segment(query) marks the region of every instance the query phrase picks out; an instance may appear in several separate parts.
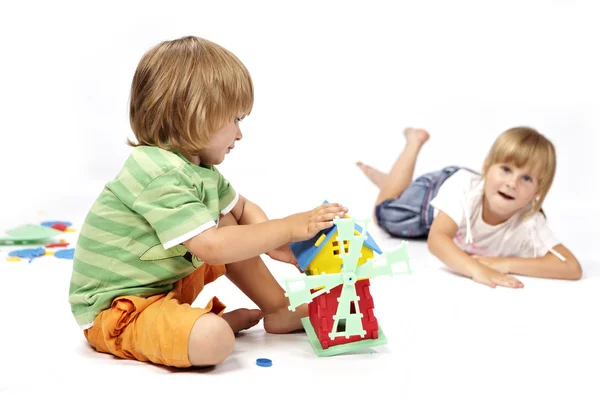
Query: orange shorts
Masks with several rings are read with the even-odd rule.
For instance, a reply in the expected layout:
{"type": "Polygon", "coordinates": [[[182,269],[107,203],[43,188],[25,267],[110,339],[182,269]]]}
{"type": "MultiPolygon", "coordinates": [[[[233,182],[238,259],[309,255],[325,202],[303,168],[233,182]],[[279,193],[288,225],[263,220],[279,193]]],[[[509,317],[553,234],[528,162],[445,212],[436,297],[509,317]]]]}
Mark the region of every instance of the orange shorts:
{"type": "Polygon", "coordinates": [[[191,366],[188,356],[188,341],[193,325],[200,316],[209,312],[221,315],[226,307],[215,296],[210,300],[205,308],[190,307],[206,284],[215,280],[226,272],[225,265],[214,266],[205,264],[176,283],[172,291],[165,294],[156,295],[146,298],[134,296],[122,296],[114,299],[110,308],[101,312],[95,319],[92,327],[84,331],[85,336],[90,345],[100,352],[107,353],[126,359],[135,359],[170,366],[183,368],[191,366]]]}

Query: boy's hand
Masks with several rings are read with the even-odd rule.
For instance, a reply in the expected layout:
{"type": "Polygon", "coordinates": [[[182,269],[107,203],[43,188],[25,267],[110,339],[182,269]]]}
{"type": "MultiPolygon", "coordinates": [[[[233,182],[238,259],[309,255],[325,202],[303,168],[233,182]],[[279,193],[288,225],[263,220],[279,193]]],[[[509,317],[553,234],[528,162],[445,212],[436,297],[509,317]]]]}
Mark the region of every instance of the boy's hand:
{"type": "Polygon", "coordinates": [[[523,283],[510,275],[506,275],[482,264],[481,263],[481,267],[476,270],[472,275],[472,279],[477,282],[488,286],[494,288],[498,285],[511,288],[522,288],[524,287],[523,283]]]}
{"type": "Polygon", "coordinates": [[[290,248],[289,244],[287,244],[282,246],[267,253],[268,256],[273,259],[284,263],[288,263],[294,265],[298,270],[302,272],[296,259],[290,248]]]}
{"type": "Polygon", "coordinates": [[[334,225],[333,221],[335,217],[343,218],[348,210],[348,209],[337,203],[323,204],[310,211],[291,215],[285,218],[289,224],[291,232],[291,242],[301,241],[309,239],[313,237],[320,231],[331,227],[334,225]]]}

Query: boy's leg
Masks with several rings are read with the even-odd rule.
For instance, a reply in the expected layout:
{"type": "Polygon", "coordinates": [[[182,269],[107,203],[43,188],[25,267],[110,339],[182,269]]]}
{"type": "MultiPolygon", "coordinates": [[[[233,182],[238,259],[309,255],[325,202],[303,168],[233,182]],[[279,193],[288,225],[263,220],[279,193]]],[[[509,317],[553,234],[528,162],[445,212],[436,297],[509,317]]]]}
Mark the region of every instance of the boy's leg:
{"type": "Polygon", "coordinates": [[[234,348],[235,340],[234,332],[226,320],[213,313],[207,313],[199,317],[194,324],[189,336],[188,347],[188,356],[190,364],[197,367],[213,366],[221,363],[228,357],[234,348]]]}
{"type": "Polygon", "coordinates": [[[91,346],[100,352],[112,354],[119,357],[181,368],[193,366],[211,366],[221,363],[232,351],[234,344],[234,334],[227,322],[215,314],[222,309],[220,305],[210,301],[206,308],[198,308],[179,302],[177,291],[172,291],[165,295],[157,295],[146,298],[134,296],[126,296],[115,299],[109,309],[105,310],[97,316],[92,327],[84,331],[86,338],[91,346]]]}
{"type": "Polygon", "coordinates": [[[429,139],[429,134],[424,130],[411,128],[407,128],[403,131],[406,138],[406,143],[404,148],[396,160],[389,173],[385,175],[369,166],[360,163],[356,163],[363,171],[380,189],[375,205],[376,206],[386,200],[398,197],[409,185],[412,181],[416,162],[418,155],[423,144],[429,139]]]}
{"type": "MultiPolygon", "coordinates": [[[[276,280],[260,257],[256,257],[243,261],[228,264],[226,276],[261,309],[264,316],[264,326],[266,331],[272,333],[287,333],[302,329],[301,318],[308,316],[308,305],[304,304],[293,311],[288,310],[289,302],[283,289],[276,280]]],[[[232,215],[228,214],[220,219],[219,226],[238,224],[232,215]]],[[[233,316],[234,312],[228,314],[233,316]]],[[[227,319],[227,315],[223,316],[227,319]]]]}

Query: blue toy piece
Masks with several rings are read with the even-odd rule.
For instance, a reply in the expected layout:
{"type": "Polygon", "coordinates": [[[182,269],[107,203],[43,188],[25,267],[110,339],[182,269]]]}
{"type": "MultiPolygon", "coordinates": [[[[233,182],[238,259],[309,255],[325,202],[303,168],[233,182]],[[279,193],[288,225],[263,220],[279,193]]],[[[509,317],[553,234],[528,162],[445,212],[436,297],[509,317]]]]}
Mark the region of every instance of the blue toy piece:
{"type": "MultiPolygon", "coordinates": [[[[312,238],[304,241],[291,243],[290,248],[298,262],[299,266],[302,271],[304,272],[316,255],[320,252],[323,247],[336,232],[339,226],[335,225],[330,228],[325,229],[317,234],[312,238]],[[323,234],[326,235],[325,239],[321,241],[319,245],[315,247],[315,243],[320,239],[323,234]]],[[[368,232],[366,234],[367,237],[363,244],[378,254],[382,254],[382,251],[368,232]]],[[[355,223],[355,229],[362,234],[362,227],[355,223]]],[[[327,199],[322,204],[328,204],[327,199]]]]}
{"type": "Polygon", "coordinates": [[[11,257],[17,257],[25,259],[30,259],[30,263],[34,258],[39,257],[45,254],[45,249],[41,247],[38,247],[40,248],[18,250],[10,252],[9,255],[11,257]]]}
{"type": "Polygon", "coordinates": [[[259,358],[256,360],[256,364],[259,366],[264,367],[268,367],[272,366],[272,362],[270,359],[264,358],[259,358]]]}
{"type": "Polygon", "coordinates": [[[60,250],[55,253],[55,257],[63,259],[73,259],[74,257],[74,255],[75,249],[62,249],[64,250],[60,250]]]}
{"type": "Polygon", "coordinates": [[[53,225],[61,223],[69,227],[70,226],[72,225],[71,222],[63,221],[45,221],[40,224],[43,226],[48,227],[52,227],[53,225]]]}

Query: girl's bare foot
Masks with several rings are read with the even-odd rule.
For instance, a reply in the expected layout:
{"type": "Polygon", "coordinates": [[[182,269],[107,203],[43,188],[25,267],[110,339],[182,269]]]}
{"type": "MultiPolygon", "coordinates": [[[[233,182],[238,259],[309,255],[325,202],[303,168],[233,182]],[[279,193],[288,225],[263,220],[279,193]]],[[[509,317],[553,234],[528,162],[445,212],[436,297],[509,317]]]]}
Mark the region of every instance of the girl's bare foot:
{"type": "Polygon", "coordinates": [[[428,132],[423,129],[411,128],[409,127],[404,130],[404,134],[407,140],[407,144],[411,143],[416,143],[421,146],[428,140],[430,136],[428,132]]]}
{"type": "Polygon", "coordinates": [[[371,181],[373,183],[379,188],[381,189],[385,182],[387,178],[387,174],[380,171],[372,167],[361,162],[357,162],[356,164],[371,181]]]}
{"type": "Polygon", "coordinates": [[[233,311],[223,314],[222,317],[228,323],[235,334],[239,332],[250,328],[258,324],[259,321],[263,318],[263,314],[261,310],[255,309],[252,310],[244,308],[242,309],[237,309],[233,311]]]}
{"type": "Polygon", "coordinates": [[[284,334],[304,329],[300,320],[308,315],[308,304],[303,304],[295,309],[295,311],[291,311],[287,308],[283,308],[266,315],[264,319],[264,327],[267,332],[275,334],[284,334]]]}
{"type": "MultiPolygon", "coordinates": [[[[419,148],[428,140],[430,136],[428,132],[423,129],[407,128],[403,132],[406,138],[406,146],[413,148],[416,146],[419,148]]],[[[372,167],[361,162],[357,162],[356,164],[371,181],[373,183],[380,189],[382,189],[388,178],[388,174],[380,171],[372,167]]]]}

